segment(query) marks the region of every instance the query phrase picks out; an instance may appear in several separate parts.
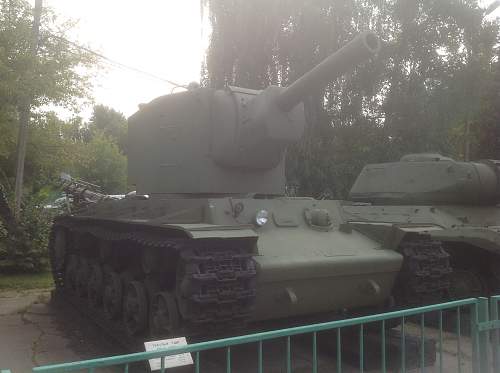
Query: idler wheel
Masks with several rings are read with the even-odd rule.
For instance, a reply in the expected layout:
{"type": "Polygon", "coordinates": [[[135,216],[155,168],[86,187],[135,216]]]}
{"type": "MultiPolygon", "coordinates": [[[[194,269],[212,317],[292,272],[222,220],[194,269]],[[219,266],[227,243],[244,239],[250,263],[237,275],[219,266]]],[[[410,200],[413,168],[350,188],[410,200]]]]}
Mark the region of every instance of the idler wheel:
{"type": "Polygon", "coordinates": [[[80,258],[78,265],[76,280],[76,289],[78,296],[83,297],[87,295],[88,282],[90,273],[90,266],[88,260],[84,258],[80,258]]]}
{"type": "Polygon", "coordinates": [[[164,291],[156,294],[153,299],[151,308],[150,327],[151,334],[154,336],[172,336],[179,330],[180,324],[180,317],[176,302],[175,295],[168,291],[164,291]]]}
{"type": "Polygon", "coordinates": [[[126,290],[126,295],[124,301],[123,314],[124,312],[124,321],[126,329],[129,335],[135,336],[141,333],[146,329],[148,316],[147,307],[148,309],[146,291],[141,282],[137,281],[132,281],[128,283],[126,290]]]}
{"type": "Polygon", "coordinates": [[[96,263],[92,265],[91,264],[87,290],[89,303],[91,307],[98,307],[102,302],[102,297],[104,289],[104,278],[102,269],[99,264],[96,263]]]}
{"type": "Polygon", "coordinates": [[[71,255],[69,258],[66,268],[65,273],[65,288],[71,292],[75,292],[76,291],[78,263],[78,257],[75,255],[71,255]]]}
{"type": "Polygon", "coordinates": [[[121,279],[119,274],[109,269],[107,269],[104,274],[105,286],[104,284],[103,300],[104,312],[105,316],[109,319],[115,319],[121,314],[122,308],[122,284],[121,279]]]}
{"type": "Polygon", "coordinates": [[[67,246],[66,231],[60,228],[56,232],[54,242],[54,267],[57,272],[62,272],[64,268],[65,263],[66,247],[67,246]]]}

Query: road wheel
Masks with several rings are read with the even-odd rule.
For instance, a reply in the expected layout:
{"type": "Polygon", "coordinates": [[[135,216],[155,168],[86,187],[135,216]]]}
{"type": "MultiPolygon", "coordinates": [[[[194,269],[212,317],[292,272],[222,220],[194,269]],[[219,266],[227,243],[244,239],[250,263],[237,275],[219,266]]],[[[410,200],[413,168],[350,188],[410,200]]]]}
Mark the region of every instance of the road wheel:
{"type": "Polygon", "coordinates": [[[123,310],[125,327],[129,335],[134,336],[142,333],[146,329],[147,325],[148,311],[146,291],[142,283],[138,281],[131,281],[127,286],[123,310]]]}
{"type": "Polygon", "coordinates": [[[109,268],[105,270],[104,277],[105,281],[103,297],[104,315],[109,319],[115,319],[121,314],[122,310],[122,285],[120,275],[114,271],[109,268]]]}
{"type": "Polygon", "coordinates": [[[65,262],[67,247],[67,234],[65,229],[60,228],[55,231],[55,236],[53,246],[53,271],[55,280],[55,284],[57,287],[61,287],[63,281],[63,277],[62,275],[64,271],[65,262]]]}
{"type": "Polygon", "coordinates": [[[85,297],[87,294],[88,283],[90,274],[90,265],[87,259],[83,258],[79,259],[77,274],[76,279],[76,290],[79,297],[85,297]]]}
{"type": "Polygon", "coordinates": [[[99,306],[102,302],[102,297],[104,289],[104,284],[103,273],[102,269],[100,265],[94,262],[90,269],[90,273],[88,283],[88,287],[87,291],[88,295],[89,305],[94,308],[99,306]]]}
{"type": "Polygon", "coordinates": [[[175,295],[168,291],[164,291],[158,293],[154,296],[151,309],[150,326],[151,334],[156,337],[173,336],[179,330],[180,324],[180,317],[176,302],[175,295]]]}
{"type": "Polygon", "coordinates": [[[69,258],[66,268],[65,273],[65,289],[69,290],[71,292],[76,292],[78,261],[78,257],[75,255],[71,255],[69,258]]]}

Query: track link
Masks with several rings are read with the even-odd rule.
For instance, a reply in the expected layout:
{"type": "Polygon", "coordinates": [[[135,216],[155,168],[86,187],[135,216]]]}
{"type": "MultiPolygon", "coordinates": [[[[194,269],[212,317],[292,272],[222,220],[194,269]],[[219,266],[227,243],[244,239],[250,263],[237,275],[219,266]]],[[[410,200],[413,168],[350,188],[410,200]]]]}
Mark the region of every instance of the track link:
{"type": "Polygon", "coordinates": [[[444,249],[440,241],[423,238],[419,239],[404,241],[400,246],[400,251],[404,258],[402,269],[398,277],[395,291],[396,303],[399,307],[413,307],[441,302],[448,297],[450,285],[450,276],[452,272],[452,268],[450,264],[450,256],[444,249]]]}
{"type": "MultiPolygon", "coordinates": [[[[256,270],[251,251],[250,245],[243,245],[237,240],[206,240],[199,242],[192,240],[166,237],[157,231],[150,232],[136,228],[126,229],[119,222],[115,225],[107,223],[74,221],[71,217],[62,217],[55,221],[49,238],[49,254],[54,279],[57,291],[65,297],[75,298],[65,286],[66,271],[70,255],[80,255],[81,258],[85,253],[75,251],[78,245],[70,239],[71,233],[87,233],[100,240],[111,242],[120,241],[137,246],[137,251],[149,247],[164,249],[159,252],[168,251],[178,253],[178,259],[175,291],[177,295],[179,309],[183,318],[182,335],[212,335],[244,327],[250,319],[254,307],[256,292],[256,270]],[[64,243],[58,235],[58,230],[65,232],[64,243]],[[65,253],[61,255],[61,244],[65,244],[65,253]]],[[[136,279],[145,283],[147,275],[139,275],[136,279]]],[[[95,318],[96,310],[87,313],[95,318]]],[[[119,324],[122,320],[116,320],[112,323],[119,324]]],[[[81,298],[77,306],[85,302],[81,298]]],[[[100,258],[94,257],[93,261],[98,262],[100,258]]],[[[102,306],[98,311],[103,312],[102,306]]],[[[99,263],[104,267],[106,263],[99,263]]]]}
{"type": "Polygon", "coordinates": [[[185,314],[189,315],[190,321],[196,325],[209,325],[213,328],[230,326],[234,328],[248,320],[251,314],[256,295],[255,283],[256,275],[255,264],[250,254],[236,248],[195,248],[181,251],[181,269],[178,273],[183,275],[178,281],[181,306],[185,314]]]}

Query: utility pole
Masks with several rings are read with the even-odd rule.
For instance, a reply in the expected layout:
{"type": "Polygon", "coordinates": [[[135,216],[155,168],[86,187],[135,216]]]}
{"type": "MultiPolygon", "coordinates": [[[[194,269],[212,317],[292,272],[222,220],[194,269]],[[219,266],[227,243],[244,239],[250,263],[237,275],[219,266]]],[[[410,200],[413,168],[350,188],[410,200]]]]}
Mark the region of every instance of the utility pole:
{"type": "MultiPolygon", "coordinates": [[[[15,205],[14,212],[17,219],[19,219],[20,213],[23,190],[24,164],[25,163],[26,147],[28,131],[31,115],[32,96],[29,92],[25,97],[22,98],[18,106],[19,118],[19,129],[17,147],[16,174],[15,187],[15,205]]],[[[36,57],[38,46],[40,23],[42,8],[42,0],[35,0],[35,6],[33,10],[33,15],[34,17],[32,29],[32,35],[31,52],[33,59],[36,57]]],[[[28,77],[33,74],[27,73],[28,77]]]]}

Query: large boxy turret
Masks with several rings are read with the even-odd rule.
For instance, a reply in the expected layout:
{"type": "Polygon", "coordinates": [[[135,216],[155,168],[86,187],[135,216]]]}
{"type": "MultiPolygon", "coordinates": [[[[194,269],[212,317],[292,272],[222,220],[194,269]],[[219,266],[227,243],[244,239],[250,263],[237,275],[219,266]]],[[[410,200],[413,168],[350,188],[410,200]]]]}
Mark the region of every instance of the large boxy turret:
{"type": "Polygon", "coordinates": [[[459,162],[447,157],[436,154],[424,154],[407,154],[398,162],[371,164],[364,167],[351,189],[349,197],[352,201],[394,205],[408,204],[423,205],[431,204],[482,205],[494,205],[500,202],[500,161],[492,160],[486,160],[475,162],[459,162]]]}
{"type": "Polygon", "coordinates": [[[261,91],[232,87],[222,90],[200,88],[160,97],[145,105],[129,119],[129,182],[136,185],[137,192],[142,194],[207,195],[238,195],[252,193],[267,195],[283,195],[285,185],[284,164],[284,153],[287,146],[296,142],[302,137],[306,124],[302,100],[313,91],[324,88],[331,81],[349,71],[378,51],[380,47],[379,39],[371,32],[364,32],[286,88],[271,86],[261,91]]]}

